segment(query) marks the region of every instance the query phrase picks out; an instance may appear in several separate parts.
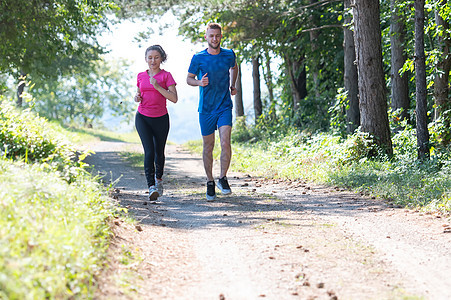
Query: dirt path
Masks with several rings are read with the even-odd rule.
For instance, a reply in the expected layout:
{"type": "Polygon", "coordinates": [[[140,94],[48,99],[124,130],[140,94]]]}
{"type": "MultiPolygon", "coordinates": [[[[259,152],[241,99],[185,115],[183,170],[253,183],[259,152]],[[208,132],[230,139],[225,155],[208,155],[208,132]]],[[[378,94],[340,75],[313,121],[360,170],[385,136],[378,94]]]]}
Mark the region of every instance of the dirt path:
{"type": "Polygon", "coordinates": [[[190,154],[179,146],[168,146],[165,174],[165,195],[155,204],[148,203],[143,170],[131,168],[119,158],[117,151],[134,149],[141,152],[140,145],[108,142],[101,142],[88,146],[97,153],[87,160],[108,178],[114,180],[120,177],[114,197],[141,223],[137,230],[118,220],[116,228],[117,235],[111,253],[111,266],[102,281],[98,299],[406,299],[451,299],[451,235],[448,231],[449,220],[433,215],[426,215],[388,206],[382,201],[338,189],[316,186],[301,181],[287,182],[257,178],[242,174],[228,174],[233,192],[231,196],[218,195],[216,202],[205,202],[205,181],[201,159],[190,154]],[[116,262],[124,257],[124,248],[140,254],[142,260],[127,268],[116,262]],[[126,272],[136,272],[141,280],[132,283],[120,280],[126,272]]]}

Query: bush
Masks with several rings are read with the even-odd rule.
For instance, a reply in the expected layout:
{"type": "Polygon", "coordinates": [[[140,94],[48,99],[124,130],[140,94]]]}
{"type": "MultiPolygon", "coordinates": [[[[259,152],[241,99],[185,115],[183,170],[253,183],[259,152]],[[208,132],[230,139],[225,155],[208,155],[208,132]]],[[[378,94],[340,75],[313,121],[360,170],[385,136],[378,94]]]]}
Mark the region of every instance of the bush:
{"type": "MultiPolygon", "coordinates": [[[[76,152],[72,144],[67,141],[66,137],[62,135],[61,131],[56,130],[46,119],[37,116],[27,109],[21,111],[17,109],[9,102],[1,100],[0,117],[0,157],[16,160],[22,160],[27,163],[32,163],[36,162],[43,163],[42,167],[59,173],[64,178],[69,181],[73,180],[80,170],[78,169],[82,164],[76,158],[76,152]]],[[[85,153],[82,158],[86,155],[85,153]]]]}
{"type": "Polygon", "coordinates": [[[8,161],[0,158],[0,253],[0,299],[64,299],[79,298],[86,299],[94,290],[93,275],[98,273],[102,265],[110,231],[106,221],[112,212],[106,193],[101,185],[95,182],[88,176],[79,176],[70,184],[52,172],[46,172],[37,164],[27,164],[8,161]]]}
{"type": "Polygon", "coordinates": [[[239,143],[249,141],[251,138],[250,133],[248,127],[246,123],[246,117],[244,116],[242,117],[237,117],[234,124],[233,123],[231,139],[233,143],[239,143]]]}
{"type": "Polygon", "coordinates": [[[451,212],[450,190],[451,186],[451,149],[434,150],[434,154],[429,161],[419,161],[416,157],[416,141],[415,130],[406,126],[405,129],[396,133],[392,139],[394,147],[394,156],[389,158],[380,154],[375,160],[373,153],[383,153],[373,142],[369,135],[358,132],[343,141],[339,135],[325,134],[317,134],[310,136],[299,134],[292,134],[281,136],[275,141],[235,144],[233,150],[232,169],[244,172],[252,172],[258,176],[296,179],[300,178],[340,186],[367,193],[389,200],[395,204],[405,206],[445,212],[451,212]]]}
{"type": "Polygon", "coordinates": [[[91,299],[95,288],[94,277],[103,266],[105,253],[109,241],[110,231],[108,220],[117,210],[108,199],[106,189],[84,169],[83,159],[84,153],[77,162],[74,148],[64,135],[62,128],[51,124],[27,110],[19,111],[8,102],[0,97],[0,272],[0,299],[91,299]]]}

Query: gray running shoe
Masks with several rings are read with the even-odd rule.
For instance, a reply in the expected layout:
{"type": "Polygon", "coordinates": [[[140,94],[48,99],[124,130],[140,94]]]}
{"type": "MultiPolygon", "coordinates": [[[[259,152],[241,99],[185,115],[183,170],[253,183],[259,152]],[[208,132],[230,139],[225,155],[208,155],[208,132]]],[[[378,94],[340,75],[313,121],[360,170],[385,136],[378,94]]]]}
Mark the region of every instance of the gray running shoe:
{"type": "Polygon", "coordinates": [[[207,184],[207,188],[206,197],[207,201],[211,201],[216,199],[215,186],[215,182],[213,181],[208,181],[207,184]]]}
{"type": "Polygon", "coordinates": [[[217,185],[223,195],[227,195],[231,193],[233,191],[231,191],[226,175],[218,180],[217,185]]]}
{"type": "Polygon", "coordinates": [[[159,197],[163,196],[163,180],[156,179],[155,182],[155,186],[159,195],[159,197]]]}
{"type": "Polygon", "coordinates": [[[159,194],[154,184],[153,186],[149,187],[149,200],[152,201],[156,201],[158,199],[159,195],[159,194]]]}

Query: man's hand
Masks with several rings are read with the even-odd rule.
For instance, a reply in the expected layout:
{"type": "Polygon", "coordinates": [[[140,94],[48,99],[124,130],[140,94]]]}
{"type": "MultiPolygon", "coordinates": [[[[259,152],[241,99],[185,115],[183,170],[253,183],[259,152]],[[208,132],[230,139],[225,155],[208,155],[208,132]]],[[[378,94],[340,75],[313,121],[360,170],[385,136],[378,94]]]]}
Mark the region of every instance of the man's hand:
{"type": "Polygon", "coordinates": [[[205,74],[204,74],[199,82],[199,86],[202,86],[203,87],[208,85],[209,84],[209,80],[207,76],[208,73],[207,73],[205,74]]]}
{"type": "Polygon", "coordinates": [[[230,87],[231,95],[233,96],[237,94],[237,90],[236,87],[232,86],[230,87]]]}

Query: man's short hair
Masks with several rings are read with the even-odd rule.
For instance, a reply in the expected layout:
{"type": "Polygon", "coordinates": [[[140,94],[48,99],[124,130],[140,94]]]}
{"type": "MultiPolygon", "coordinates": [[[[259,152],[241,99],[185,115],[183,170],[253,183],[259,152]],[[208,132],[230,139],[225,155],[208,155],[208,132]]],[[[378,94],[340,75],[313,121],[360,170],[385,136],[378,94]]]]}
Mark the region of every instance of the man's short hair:
{"type": "Polygon", "coordinates": [[[207,25],[206,32],[209,29],[218,29],[222,31],[221,25],[217,23],[210,23],[207,25]]]}

